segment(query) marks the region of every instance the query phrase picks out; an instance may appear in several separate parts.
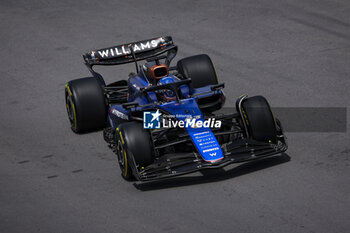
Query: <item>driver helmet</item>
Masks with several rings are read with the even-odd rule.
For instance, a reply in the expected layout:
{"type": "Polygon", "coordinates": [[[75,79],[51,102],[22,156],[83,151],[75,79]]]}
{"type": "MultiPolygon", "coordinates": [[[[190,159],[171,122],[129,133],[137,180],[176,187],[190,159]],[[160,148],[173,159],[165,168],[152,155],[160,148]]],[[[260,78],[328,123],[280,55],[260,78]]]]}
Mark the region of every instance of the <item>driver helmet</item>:
{"type": "MultiPolygon", "coordinates": [[[[176,100],[176,93],[175,95],[174,91],[167,89],[163,89],[165,90],[161,90],[160,93],[161,98],[165,101],[168,102],[176,100]]],[[[179,80],[179,79],[175,77],[171,77],[167,76],[162,78],[158,81],[157,85],[161,85],[171,83],[173,83],[179,80]]]]}

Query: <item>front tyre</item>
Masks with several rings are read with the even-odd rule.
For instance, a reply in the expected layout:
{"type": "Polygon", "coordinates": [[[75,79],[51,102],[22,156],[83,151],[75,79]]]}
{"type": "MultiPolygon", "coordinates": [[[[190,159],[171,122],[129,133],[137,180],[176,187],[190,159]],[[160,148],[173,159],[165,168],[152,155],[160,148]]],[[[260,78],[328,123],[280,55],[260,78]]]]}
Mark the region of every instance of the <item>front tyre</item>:
{"type": "Polygon", "coordinates": [[[127,180],[132,180],[133,176],[132,171],[130,164],[129,157],[123,136],[121,132],[119,131],[119,127],[116,133],[116,135],[115,152],[117,156],[119,167],[120,165],[121,173],[122,177],[127,180]]]}
{"type": "Polygon", "coordinates": [[[121,176],[127,180],[131,180],[133,177],[133,170],[136,174],[138,168],[142,168],[147,166],[154,162],[154,158],[153,153],[152,144],[149,132],[143,128],[141,123],[135,122],[127,122],[119,125],[116,131],[116,139],[115,143],[116,147],[115,150],[118,157],[118,162],[122,172],[121,176]]]}
{"type": "Polygon", "coordinates": [[[277,135],[276,122],[270,107],[266,99],[262,96],[253,96],[255,97],[250,97],[243,100],[242,105],[242,110],[243,120],[247,126],[249,135],[252,139],[263,142],[272,143],[277,143],[277,135]]]}

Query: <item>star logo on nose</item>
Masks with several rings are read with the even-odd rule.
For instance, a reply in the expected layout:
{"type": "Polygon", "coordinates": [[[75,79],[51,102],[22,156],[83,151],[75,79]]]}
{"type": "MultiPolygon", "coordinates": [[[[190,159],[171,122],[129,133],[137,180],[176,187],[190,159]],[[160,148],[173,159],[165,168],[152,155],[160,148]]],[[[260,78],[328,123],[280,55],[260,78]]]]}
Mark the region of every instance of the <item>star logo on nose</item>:
{"type": "Polygon", "coordinates": [[[161,116],[161,114],[158,109],[155,113],[152,113],[152,117],[153,115],[151,122],[155,121],[153,120],[158,120],[159,122],[159,116],[161,116]]]}

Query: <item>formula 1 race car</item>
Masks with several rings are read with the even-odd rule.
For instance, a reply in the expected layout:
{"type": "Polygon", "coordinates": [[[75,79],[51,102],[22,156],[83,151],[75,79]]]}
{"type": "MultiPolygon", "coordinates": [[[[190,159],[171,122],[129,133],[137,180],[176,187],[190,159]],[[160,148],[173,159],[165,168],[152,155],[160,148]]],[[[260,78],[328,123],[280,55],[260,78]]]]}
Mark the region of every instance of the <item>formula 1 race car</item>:
{"type": "Polygon", "coordinates": [[[178,61],[176,66],[170,66],[171,61],[177,53],[177,47],[170,36],[166,36],[92,51],[83,55],[85,63],[93,77],[83,78],[70,81],[65,85],[65,95],[67,111],[72,130],[77,133],[103,129],[104,139],[117,155],[122,174],[125,179],[135,178],[140,181],[148,181],[186,174],[208,168],[219,168],[234,163],[258,159],[282,153],[287,149],[286,139],[280,121],[273,116],[269,105],[265,98],[261,96],[249,97],[245,95],[238,98],[236,102],[236,111],[229,114],[219,114],[215,113],[224,106],[225,96],[223,92],[224,84],[219,82],[212,62],[208,55],[203,54],[184,58],[178,61]],[[136,73],[130,73],[128,79],[117,81],[107,85],[101,75],[92,69],[94,65],[118,65],[132,62],[136,64],[136,73]],[[137,63],[142,60],[147,60],[142,66],[137,63]]]}

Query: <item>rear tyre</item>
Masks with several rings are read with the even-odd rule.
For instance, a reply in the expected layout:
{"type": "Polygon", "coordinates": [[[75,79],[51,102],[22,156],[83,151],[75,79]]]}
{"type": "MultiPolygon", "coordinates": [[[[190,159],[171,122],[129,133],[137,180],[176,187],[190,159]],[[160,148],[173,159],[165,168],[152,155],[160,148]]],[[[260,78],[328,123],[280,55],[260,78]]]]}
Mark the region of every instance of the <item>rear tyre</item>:
{"type": "Polygon", "coordinates": [[[71,124],[71,128],[74,132],[79,133],[86,131],[97,130],[101,129],[106,126],[107,114],[107,108],[103,91],[99,83],[95,78],[90,77],[88,78],[84,78],[73,80],[67,83],[65,87],[65,94],[66,106],[69,120],[71,124]]]}
{"type": "Polygon", "coordinates": [[[218,80],[214,66],[209,56],[205,54],[200,54],[202,55],[197,55],[181,59],[177,63],[177,68],[179,72],[184,78],[191,79],[192,81],[190,85],[194,88],[198,88],[203,87],[209,85],[213,85],[218,84],[218,80]]]}
{"type": "MultiPolygon", "coordinates": [[[[186,79],[191,79],[190,87],[194,88],[199,88],[204,87],[210,85],[214,85],[218,84],[218,80],[214,66],[209,56],[205,54],[198,55],[189,57],[179,60],[177,64],[177,68],[182,77],[186,79]]],[[[206,113],[210,113],[219,109],[222,107],[225,101],[222,91],[220,94],[215,95],[198,99],[197,103],[202,111],[202,112],[206,113]]]]}
{"type": "Polygon", "coordinates": [[[277,137],[276,122],[270,107],[266,99],[262,96],[253,96],[255,97],[250,97],[242,101],[242,111],[245,123],[246,123],[250,137],[255,140],[263,142],[273,143],[277,143],[277,137]]]}
{"type": "Polygon", "coordinates": [[[143,129],[142,124],[135,122],[127,122],[119,125],[116,132],[116,151],[118,158],[118,162],[122,173],[122,177],[130,181],[133,177],[133,170],[137,171],[134,165],[138,165],[140,168],[145,167],[153,163],[154,159],[152,151],[151,140],[149,133],[143,129]]]}

